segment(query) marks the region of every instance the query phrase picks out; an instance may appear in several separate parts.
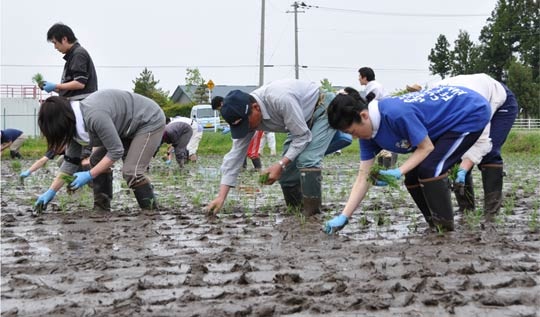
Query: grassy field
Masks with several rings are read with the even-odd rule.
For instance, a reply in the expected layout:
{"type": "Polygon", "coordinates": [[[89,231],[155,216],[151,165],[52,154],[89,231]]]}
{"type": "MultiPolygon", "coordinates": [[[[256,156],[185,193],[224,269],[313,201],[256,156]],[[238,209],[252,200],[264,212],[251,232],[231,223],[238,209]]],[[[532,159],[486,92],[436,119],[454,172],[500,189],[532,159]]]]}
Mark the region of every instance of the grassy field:
{"type": "MultiPolygon", "coordinates": [[[[540,131],[535,130],[531,131],[511,131],[503,148],[503,153],[526,153],[532,155],[540,155],[540,131]]],[[[232,142],[230,134],[224,134],[217,132],[205,132],[199,146],[198,155],[204,155],[217,154],[222,155],[226,154],[232,146],[232,142]]],[[[40,158],[46,151],[46,142],[44,138],[28,138],[21,149],[21,154],[26,158],[40,158]]],[[[286,137],[285,133],[276,133],[276,141],[277,153],[281,153],[283,143],[286,137]]],[[[344,153],[358,153],[359,147],[357,140],[353,140],[352,144],[343,150],[344,153]]],[[[9,159],[9,151],[5,150],[1,159],[9,159]]],[[[166,147],[162,146],[160,150],[160,154],[165,153],[166,147]]],[[[267,147],[264,151],[269,151],[267,147]]]]}

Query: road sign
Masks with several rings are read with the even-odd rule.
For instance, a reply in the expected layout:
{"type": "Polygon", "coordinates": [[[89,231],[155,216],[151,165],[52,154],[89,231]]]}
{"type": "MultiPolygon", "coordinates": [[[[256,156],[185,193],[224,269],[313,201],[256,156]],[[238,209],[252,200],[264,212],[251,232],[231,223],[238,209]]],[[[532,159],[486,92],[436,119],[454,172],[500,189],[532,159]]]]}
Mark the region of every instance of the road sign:
{"type": "Polygon", "coordinates": [[[209,90],[213,90],[213,89],[215,86],[214,82],[211,80],[210,79],[207,83],[207,86],[209,90]]]}

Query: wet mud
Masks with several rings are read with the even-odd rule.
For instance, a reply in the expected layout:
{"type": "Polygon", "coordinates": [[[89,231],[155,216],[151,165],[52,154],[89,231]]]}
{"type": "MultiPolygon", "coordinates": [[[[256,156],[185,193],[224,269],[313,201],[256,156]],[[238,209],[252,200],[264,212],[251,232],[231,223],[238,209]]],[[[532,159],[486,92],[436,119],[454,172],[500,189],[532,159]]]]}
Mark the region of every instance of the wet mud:
{"type": "MultiPolygon", "coordinates": [[[[507,159],[505,183],[505,202],[495,222],[485,223],[481,215],[456,215],[456,231],[449,233],[431,233],[405,189],[373,188],[347,227],[337,235],[329,236],[323,233],[322,224],[342,208],[356,174],[357,156],[343,156],[326,159],[323,175],[323,213],[309,218],[285,208],[278,185],[259,187],[257,174],[249,170],[242,173],[240,185],[231,192],[224,210],[216,217],[208,217],[202,209],[218,192],[220,157],[208,158],[181,171],[157,161],[150,171],[161,208],[153,211],[140,211],[132,193],[125,186],[116,167],[112,213],[92,212],[92,190],[86,187],[70,196],[63,189],[40,216],[32,216],[32,206],[37,196],[46,190],[58,166],[50,164],[19,185],[17,167],[8,160],[1,162],[1,316],[392,316],[540,316],[540,248],[539,187],[540,163],[538,158],[516,156],[507,159]]],[[[478,207],[482,206],[481,174],[475,169],[474,175],[478,207]]],[[[23,168],[32,163],[25,160],[23,168]]]]}

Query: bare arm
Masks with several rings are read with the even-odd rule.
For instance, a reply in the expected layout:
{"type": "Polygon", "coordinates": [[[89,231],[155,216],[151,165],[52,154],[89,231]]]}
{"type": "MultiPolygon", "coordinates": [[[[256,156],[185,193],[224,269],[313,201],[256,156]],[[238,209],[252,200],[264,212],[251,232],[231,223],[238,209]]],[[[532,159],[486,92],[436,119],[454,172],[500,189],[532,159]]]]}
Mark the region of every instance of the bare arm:
{"type": "Polygon", "coordinates": [[[359,166],[359,170],[354,184],[345,207],[341,213],[349,218],[350,218],[355,210],[364,198],[370,186],[368,182],[369,172],[374,162],[374,159],[365,161],[361,161],[359,166]]]}
{"type": "Polygon", "coordinates": [[[41,168],[47,163],[49,159],[47,156],[44,156],[38,160],[32,164],[32,165],[29,169],[32,173],[41,168]]]}
{"type": "Polygon", "coordinates": [[[412,154],[399,168],[402,175],[403,175],[410,171],[416,167],[432,152],[434,148],[433,144],[427,135],[422,142],[418,145],[416,150],[412,154]]]}

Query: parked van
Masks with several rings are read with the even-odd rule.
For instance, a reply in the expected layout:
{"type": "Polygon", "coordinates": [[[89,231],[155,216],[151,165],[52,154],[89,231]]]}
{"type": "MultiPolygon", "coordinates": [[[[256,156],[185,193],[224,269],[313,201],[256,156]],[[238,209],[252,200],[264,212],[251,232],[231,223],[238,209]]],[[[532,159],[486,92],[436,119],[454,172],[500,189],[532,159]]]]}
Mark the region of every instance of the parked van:
{"type": "Polygon", "coordinates": [[[198,122],[205,130],[212,129],[216,132],[219,127],[220,123],[220,119],[219,114],[217,110],[213,110],[210,104],[200,104],[192,107],[191,113],[190,117],[198,122]]]}

